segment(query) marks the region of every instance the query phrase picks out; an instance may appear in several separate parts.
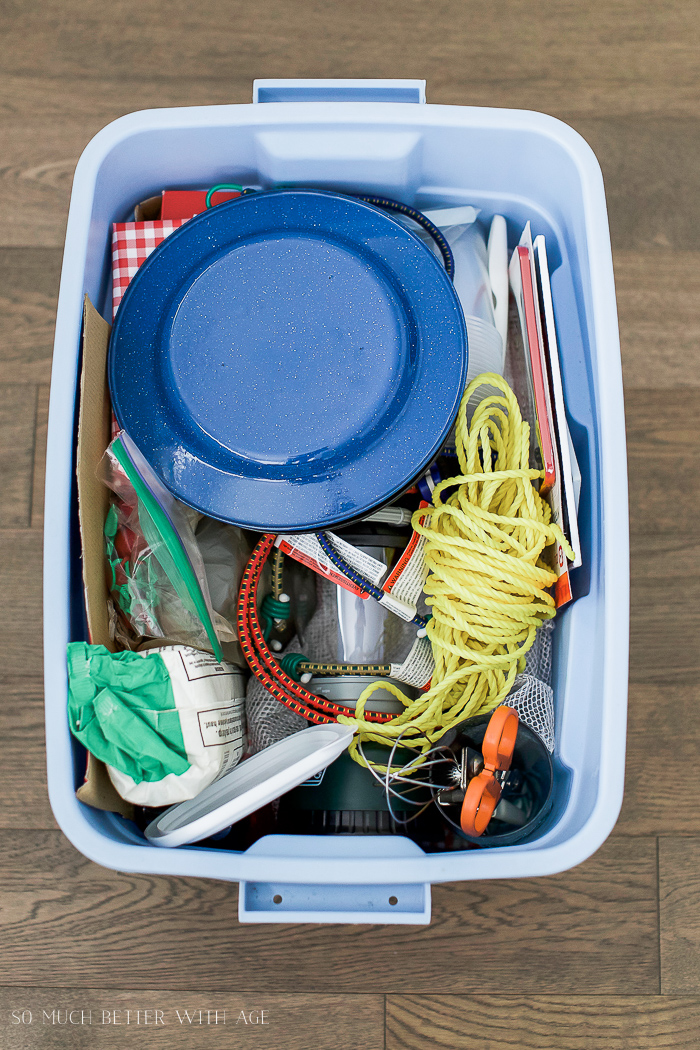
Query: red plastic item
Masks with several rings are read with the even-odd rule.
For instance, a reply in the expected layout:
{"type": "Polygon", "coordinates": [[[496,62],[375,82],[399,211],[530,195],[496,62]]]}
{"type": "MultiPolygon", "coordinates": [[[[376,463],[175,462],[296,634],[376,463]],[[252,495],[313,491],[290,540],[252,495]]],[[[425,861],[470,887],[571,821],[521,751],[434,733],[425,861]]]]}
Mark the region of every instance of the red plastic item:
{"type": "MultiPolygon", "coordinates": [[[[188,219],[205,211],[207,191],[185,190],[164,190],[162,194],[161,219],[188,219]]],[[[213,194],[211,204],[213,206],[240,196],[239,192],[231,190],[219,190],[213,194]]]]}

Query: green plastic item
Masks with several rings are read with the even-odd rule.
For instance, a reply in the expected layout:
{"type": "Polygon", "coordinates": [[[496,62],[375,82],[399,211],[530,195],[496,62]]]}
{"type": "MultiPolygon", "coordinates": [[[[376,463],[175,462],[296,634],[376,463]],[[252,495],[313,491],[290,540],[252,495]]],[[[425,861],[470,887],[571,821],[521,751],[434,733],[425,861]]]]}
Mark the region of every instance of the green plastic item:
{"type": "Polygon", "coordinates": [[[157,551],[157,557],[185,608],[201,621],[215,657],[220,661],[225,659],[199,582],[179,536],[160,504],[148,487],[133,463],[121,439],[116,437],[111,446],[116,459],[135,491],[139,501],[139,521],[145,538],[153,550],[157,551]]]}
{"type": "Polygon", "coordinates": [[[132,588],[135,582],[138,591],[147,598],[141,603],[149,608],[159,605],[159,596],[157,590],[150,582],[148,569],[143,563],[129,564],[124,565],[117,548],[116,543],[119,527],[119,515],[115,504],[111,503],[106,517],[104,529],[105,551],[108,573],[108,588],[113,599],[126,618],[130,619],[133,614],[134,603],[132,595],[132,588]],[[120,568],[129,578],[125,584],[118,584],[118,576],[120,568]]]}
{"type": "Polygon", "coordinates": [[[97,758],[131,777],[136,783],[160,781],[169,773],[180,775],[190,768],[181,729],[179,713],[175,706],[170,677],[164,662],[156,652],[145,657],[129,651],[113,654],[104,647],[81,642],[68,643],[69,700],[68,705],[70,728],[76,738],[97,758]]]}
{"type": "MultiPolygon", "coordinates": [[[[287,793],[281,801],[282,810],[346,811],[388,812],[385,790],[367,768],[359,765],[345,752],[327,767],[322,777],[315,783],[307,782],[287,793]]],[[[390,752],[385,746],[369,743],[364,746],[364,754],[379,765],[387,763],[390,752]]],[[[392,799],[392,810],[402,813],[413,810],[412,804],[395,795],[392,799]]],[[[394,757],[395,764],[400,765],[409,762],[414,756],[414,752],[398,747],[394,757]]],[[[425,790],[419,788],[419,793],[411,793],[408,797],[413,800],[430,801],[430,793],[427,785],[425,790]]]]}

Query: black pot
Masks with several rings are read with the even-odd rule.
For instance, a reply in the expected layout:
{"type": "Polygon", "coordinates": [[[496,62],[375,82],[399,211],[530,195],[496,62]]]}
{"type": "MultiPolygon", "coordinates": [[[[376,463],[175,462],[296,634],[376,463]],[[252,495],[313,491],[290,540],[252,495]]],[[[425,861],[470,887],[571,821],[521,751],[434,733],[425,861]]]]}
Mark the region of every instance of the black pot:
{"type": "MultiPolygon", "coordinates": [[[[516,828],[494,816],[480,837],[469,836],[459,829],[459,834],[468,841],[482,848],[511,845],[522,841],[540,826],[551,809],[553,798],[553,765],[551,755],[540,737],[520,720],[511,766],[511,775],[504,788],[501,798],[524,807],[526,822],[516,828]]],[[[466,746],[480,752],[491,714],[468,719],[447,732],[438,744],[454,750],[457,755],[466,746]]],[[[447,808],[447,814],[458,828],[461,803],[447,808]]],[[[442,767],[436,764],[433,783],[435,787],[447,786],[438,780],[442,767]]]]}

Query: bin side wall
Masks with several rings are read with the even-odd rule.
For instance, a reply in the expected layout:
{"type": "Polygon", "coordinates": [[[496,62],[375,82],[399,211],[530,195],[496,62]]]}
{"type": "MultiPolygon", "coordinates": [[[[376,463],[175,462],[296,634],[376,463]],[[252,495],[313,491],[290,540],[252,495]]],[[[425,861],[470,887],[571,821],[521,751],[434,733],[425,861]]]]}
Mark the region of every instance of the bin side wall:
{"type": "MultiPolygon", "coordinates": [[[[605,517],[606,492],[601,477],[599,395],[601,351],[619,368],[616,317],[597,317],[603,308],[594,291],[590,270],[600,264],[612,274],[604,197],[597,167],[566,125],[536,114],[452,107],[285,105],[150,112],[121,119],[94,139],[77,171],[69,223],[57,327],[49,445],[56,473],[47,481],[61,522],[50,549],[55,562],[47,562],[47,587],[69,614],[70,637],[83,637],[84,620],[69,583],[81,578],[78,553],[73,547],[70,567],[60,561],[59,544],[65,558],[71,511],[64,494],[72,474],[72,418],[78,362],[80,309],[72,300],[86,292],[105,316],[109,316],[111,222],[126,219],[136,203],[172,185],[198,188],[225,181],[272,185],[281,182],[383,192],[419,206],[473,203],[487,222],[495,212],[507,215],[511,248],[528,218],[547,239],[565,390],[573,438],[583,475],[581,527],[585,571],[580,570],[579,600],[562,614],[556,635],[555,680],[560,800],[538,841],[502,851],[481,851],[413,861],[417,881],[542,873],[567,867],[567,845],[577,836],[599,845],[602,838],[588,826],[602,803],[605,706],[612,703],[605,679],[609,627],[606,610],[603,528],[617,527],[605,517]],[[600,347],[600,329],[606,323],[610,339],[600,347]]],[[[93,857],[101,844],[101,863],[117,867],[247,879],[244,858],[205,850],[157,851],[158,859],[143,854],[155,850],[113,815],[88,812],[74,800],[75,777],[66,770],[71,750],[66,717],[65,634],[59,631],[47,644],[47,717],[58,732],[49,742],[50,789],[57,818],[77,846],[93,857]],[[123,849],[140,857],[127,864],[123,849]]],[[[328,876],[315,860],[300,858],[299,877],[315,882],[328,876]]],[[[290,858],[280,858],[278,873],[269,857],[268,877],[288,878],[290,858]]],[[[622,766],[624,751],[607,752],[606,762],[622,766]]],[[[373,876],[358,869],[357,882],[373,876]]],[[[570,850],[571,864],[583,859],[570,850]]],[[[605,783],[618,783],[611,772],[605,783]]]]}

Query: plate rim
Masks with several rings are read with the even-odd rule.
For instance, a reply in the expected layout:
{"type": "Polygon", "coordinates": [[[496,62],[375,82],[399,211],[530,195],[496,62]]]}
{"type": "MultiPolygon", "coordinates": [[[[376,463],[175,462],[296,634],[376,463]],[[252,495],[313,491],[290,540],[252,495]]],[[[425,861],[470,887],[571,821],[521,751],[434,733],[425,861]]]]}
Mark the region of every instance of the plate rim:
{"type": "MultiPolygon", "coordinates": [[[[355,196],[330,190],[301,187],[269,190],[236,198],[198,215],[169,234],[151,253],[134,276],[123,297],[113,323],[109,349],[109,378],[110,394],[119,384],[117,346],[121,330],[120,320],[128,309],[128,305],[159,260],[183,237],[191,236],[192,226],[215,212],[221,216],[248,200],[286,196],[309,196],[343,201],[393,225],[403,238],[408,237],[434,269],[437,280],[456,308],[448,323],[456,325],[453,338],[462,345],[461,368],[451,377],[457,392],[450,400],[450,410],[440,431],[425,451],[414,471],[408,476],[404,473],[378,496],[375,492],[366,499],[355,498],[351,509],[343,511],[321,512],[320,506],[309,524],[312,511],[301,512],[291,520],[262,521],[250,512],[255,510],[255,499],[243,494],[247,513],[224,512],[220,501],[202,499],[204,484],[179,486],[173,485],[154,461],[155,456],[145,452],[135,437],[131,437],[162,482],[176,498],[204,514],[252,530],[302,532],[328,528],[356,520],[393,499],[423,473],[441,447],[456,417],[466,382],[468,366],[468,336],[461,303],[440,260],[416,235],[390,213],[355,196]]],[[[285,479],[258,479],[251,475],[241,477],[196,454],[196,459],[203,473],[222,478],[234,487],[248,487],[253,491],[262,484],[291,484],[285,479]]],[[[131,435],[120,398],[112,396],[112,405],[119,425],[131,435]]],[[[415,412],[421,396],[417,392],[407,398],[405,404],[415,412]]],[[[175,441],[151,442],[149,449],[167,450],[175,441]]],[[[167,415],[166,398],[161,398],[158,407],[158,415],[167,415]]],[[[313,493],[313,480],[304,484],[305,495],[313,493]]],[[[418,334],[426,331],[425,319],[418,319],[418,334]]],[[[168,436],[175,437],[174,427],[166,421],[168,436]]],[[[384,448],[387,443],[383,439],[376,443],[378,448],[384,448]]],[[[431,356],[438,351],[434,344],[428,349],[431,356]]],[[[399,415],[403,414],[406,406],[400,406],[399,415]]],[[[415,307],[409,297],[409,306],[415,307]]]]}

